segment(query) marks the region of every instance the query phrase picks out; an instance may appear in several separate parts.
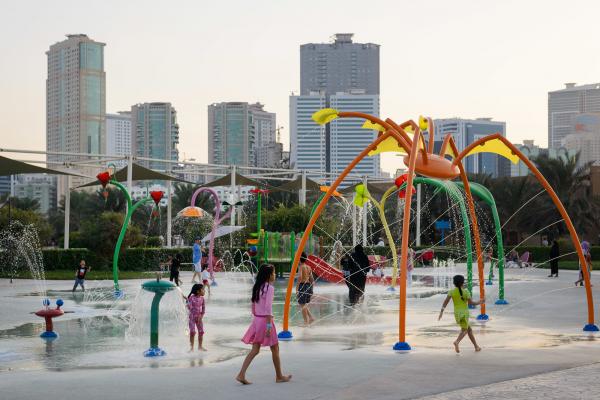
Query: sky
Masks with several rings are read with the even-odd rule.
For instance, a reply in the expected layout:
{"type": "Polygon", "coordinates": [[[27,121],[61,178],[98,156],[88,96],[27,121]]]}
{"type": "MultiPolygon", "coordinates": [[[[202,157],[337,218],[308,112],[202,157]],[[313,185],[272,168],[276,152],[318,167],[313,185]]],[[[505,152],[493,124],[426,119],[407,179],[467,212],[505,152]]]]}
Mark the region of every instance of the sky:
{"type": "MultiPolygon", "coordinates": [[[[381,115],[400,122],[426,115],[436,118],[460,117],[465,118],[489,117],[506,122],[508,138],[514,142],[530,139],[543,146],[547,145],[547,91],[561,89],[566,82],[593,83],[600,81],[600,22],[600,1],[539,1],[423,0],[419,1],[289,0],[170,1],[0,0],[0,148],[45,150],[45,106],[46,52],[51,44],[62,41],[68,33],[84,33],[94,40],[105,43],[106,112],[127,110],[137,102],[170,101],[177,110],[180,129],[180,156],[207,162],[207,106],[213,102],[230,101],[262,102],[267,110],[276,113],[285,146],[289,144],[289,94],[299,91],[299,46],[304,43],[328,42],[334,33],[354,33],[355,42],[369,42],[381,45],[381,115]]],[[[382,169],[392,172],[401,165],[399,158],[388,155],[382,159],[382,169]]]]}

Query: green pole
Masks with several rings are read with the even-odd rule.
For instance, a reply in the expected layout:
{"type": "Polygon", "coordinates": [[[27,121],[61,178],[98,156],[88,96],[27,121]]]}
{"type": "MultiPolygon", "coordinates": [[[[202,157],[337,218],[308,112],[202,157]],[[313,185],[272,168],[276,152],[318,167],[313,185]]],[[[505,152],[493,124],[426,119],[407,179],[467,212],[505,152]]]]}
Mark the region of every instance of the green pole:
{"type": "Polygon", "coordinates": [[[164,293],[160,292],[156,292],[153,298],[151,308],[150,345],[151,348],[157,348],[159,343],[159,305],[164,293]]]}
{"type": "Polygon", "coordinates": [[[261,263],[261,254],[264,250],[264,246],[262,246],[261,240],[264,240],[264,238],[261,238],[262,222],[262,193],[259,191],[257,194],[257,241],[258,245],[257,252],[257,269],[261,263]]]}
{"type": "MultiPolygon", "coordinates": [[[[323,199],[326,193],[324,191],[319,197],[315,204],[313,206],[310,213],[309,218],[313,218],[312,217],[316,210],[319,205],[323,199]]],[[[309,234],[309,253],[312,254],[314,249],[313,242],[313,236],[312,229],[309,234]]]]}
{"type": "MultiPolygon", "coordinates": [[[[499,298],[495,304],[507,304],[505,297],[504,265],[505,261],[504,257],[503,240],[500,220],[495,201],[491,192],[483,185],[476,183],[470,183],[471,192],[473,193],[487,204],[491,208],[495,229],[498,260],[498,264],[497,262],[499,277],[499,298]]],[[[462,186],[462,182],[458,185],[462,186]]]]}
{"type": "Polygon", "coordinates": [[[296,240],[294,231],[293,230],[290,234],[290,271],[293,264],[293,262],[295,255],[295,242],[296,240]]]}
{"type": "Polygon", "coordinates": [[[264,237],[264,241],[263,245],[264,253],[264,259],[265,263],[268,263],[269,253],[269,233],[266,231],[265,230],[264,237]]]}

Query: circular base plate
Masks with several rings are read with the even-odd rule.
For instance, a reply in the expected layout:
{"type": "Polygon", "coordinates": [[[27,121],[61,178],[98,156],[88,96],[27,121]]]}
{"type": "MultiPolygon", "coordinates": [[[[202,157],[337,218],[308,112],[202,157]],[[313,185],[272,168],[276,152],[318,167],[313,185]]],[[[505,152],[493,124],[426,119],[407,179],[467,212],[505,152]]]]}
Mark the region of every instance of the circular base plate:
{"type": "Polygon", "coordinates": [[[499,299],[494,303],[497,305],[505,305],[509,304],[507,300],[503,299],[499,299]]]}
{"type": "Polygon", "coordinates": [[[144,352],[144,356],[147,357],[153,357],[162,356],[166,355],[166,352],[163,350],[157,347],[153,348],[150,348],[144,352]]]}
{"type": "Polygon", "coordinates": [[[410,351],[411,350],[411,346],[406,342],[398,342],[393,346],[393,350],[398,353],[406,353],[410,351]]]}
{"type": "Polygon", "coordinates": [[[386,291],[391,292],[395,292],[396,290],[395,288],[390,286],[390,287],[387,288],[386,291]]]}
{"type": "Polygon", "coordinates": [[[56,332],[52,331],[44,331],[44,332],[40,334],[40,337],[44,339],[54,339],[58,338],[59,335],[56,332]]]}
{"type": "Polygon", "coordinates": [[[592,324],[588,324],[584,326],[583,331],[590,332],[596,332],[600,331],[597,325],[592,324]]]}
{"type": "Polygon", "coordinates": [[[216,281],[212,281],[212,283],[210,285],[214,287],[218,286],[217,282],[216,281]]]}
{"type": "Polygon", "coordinates": [[[481,322],[485,322],[489,321],[489,316],[486,314],[481,314],[477,316],[476,319],[481,322]]]}
{"type": "Polygon", "coordinates": [[[293,336],[291,332],[291,331],[287,330],[279,332],[278,337],[279,340],[284,341],[291,341],[293,337],[293,336]]]}
{"type": "Polygon", "coordinates": [[[491,281],[486,281],[486,283],[485,284],[489,286],[489,285],[493,285],[493,282],[491,281]]]}

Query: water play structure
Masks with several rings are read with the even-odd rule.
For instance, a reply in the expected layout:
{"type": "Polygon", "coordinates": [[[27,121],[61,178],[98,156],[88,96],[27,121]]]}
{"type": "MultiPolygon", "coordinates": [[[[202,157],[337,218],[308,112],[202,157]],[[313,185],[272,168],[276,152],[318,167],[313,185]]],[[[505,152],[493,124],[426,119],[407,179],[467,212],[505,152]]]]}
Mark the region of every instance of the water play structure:
{"type": "Polygon", "coordinates": [[[159,347],[159,305],[161,300],[165,293],[175,289],[176,285],[171,282],[161,280],[158,278],[154,280],[147,281],[142,284],[142,289],[149,292],[154,293],[151,308],[150,331],[150,348],[144,352],[144,356],[149,357],[163,356],[167,353],[159,347]]]}
{"type": "Polygon", "coordinates": [[[45,319],[45,331],[40,334],[40,337],[47,339],[53,339],[58,338],[58,334],[53,330],[53,323],[52,319],[64,315],[64,312],[61,308],[64,303],[62,299],[58,299],[56,302],[56,308],[50,308],[51,301],[47,298],[43,300],[43,304],[44,308],[36,312],[35,311],[35,315],[41,317],[45,319]]]}
{"type": "MultiPolygon", "coordinates": [[[[588,313],[584,331],[599,331],[594,321],[594,307],[587,265],[579,239],[569,216],[557,195],[536,166],[511,143],[500,134],[493,134],[477,140],[459,152],[452,135],[448,134],[444,139],[438,154],[434,154],[434,126],[431,118],[420,117],[418,123],[411,120],[398,124],[390,119],[383,120],[361,112],[346,112],[327,108],[316,112],[312,117],[315,122],[322,125],[338,118],[356,118],[365,120],[363,128],[380,131],[377,138],[354,159],[341,173],[328,189],[311,217],[295,255],[288,282],[284,307],[283,328],[278,337],[283,340],[289,340],[293,337],[289,328],[290,306],[296,270],[310,233],[329,199],[345,178],[363,158],[385,152],[393,152],[404,154],[403,162],[408,169],[405,187],[406,193],[412,193],[414,182],[418,175],[443,181],[450,181],[460,177],[464,191],[474,239],[478,270],[480,299],[485,297],[484,270],[478,223],[471,189],[462,162],[466,156],[483,152],[494,153],[509,159],[513,164],[521,161],[526,165],[546,191],[563,218],[583,269],[588,313]]],[[[398,341],[392,348],[396,351],[403,352],[412,349],[406,339],[406,279],[400,279],[398,337],[398,341]]],[[[409,244],[409,234],[411,215],[411,195],[405,197],[402,221],[400,276],[407,276],[407,251],[409,244]]],[[[480,307],[479,320],[488,320],[484,303],[480,307]]]]}
{"type": "Polygon", "coordinates": [[[118,276],[118,260],[121,247],[132,215],[141,205],[151,202],[151,201],[155,203],[155,207],[157,208],[160,201],[164,195],[162,191],[151,191],[148,196],[137,201],[134,205],[131,196],[126,188],[113,177],[115,169],[114,166],[110,166],[108,170],[100,173],[96,176],[104,189],[109,183],[117,187],[125,196],[127,203],[127,211],[115,248],[113,255],[113,279],[115,296],[119,297],[122,296],[122,292],[119,287],[118,276]]]}

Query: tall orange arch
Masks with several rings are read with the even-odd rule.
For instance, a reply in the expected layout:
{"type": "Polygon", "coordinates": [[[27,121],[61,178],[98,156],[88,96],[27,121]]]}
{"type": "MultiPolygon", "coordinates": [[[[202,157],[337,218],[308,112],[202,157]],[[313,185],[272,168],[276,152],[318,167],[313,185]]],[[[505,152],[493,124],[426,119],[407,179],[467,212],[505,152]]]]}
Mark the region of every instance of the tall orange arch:
{"type": "Polygon", "coordinates": [[[497,133],[478,140],[474,142],[462,151],[455,159],[453,163],[457,165],[462,165],[461,160],[478,146],[482,146],[487,142],[493,140],[499,140],[511,150],[514,155],[518,156],[521,161],[526,164],[529,169],[547,192],[561,215],[566,225],[575,248],[582,268],[586,292],[588,315],[588,323],[583,327],[583,331],[596,332],[600,330],[595,324],[594,306],[589,273],[583,250],[574,226],[564,206],[556,194],[554,190],[534,164],[509,141],[499,133],[497,133]]]}

